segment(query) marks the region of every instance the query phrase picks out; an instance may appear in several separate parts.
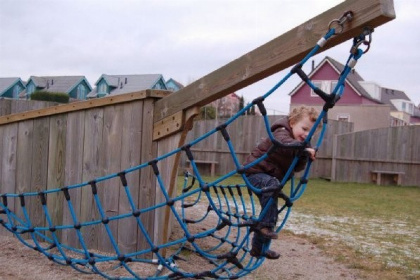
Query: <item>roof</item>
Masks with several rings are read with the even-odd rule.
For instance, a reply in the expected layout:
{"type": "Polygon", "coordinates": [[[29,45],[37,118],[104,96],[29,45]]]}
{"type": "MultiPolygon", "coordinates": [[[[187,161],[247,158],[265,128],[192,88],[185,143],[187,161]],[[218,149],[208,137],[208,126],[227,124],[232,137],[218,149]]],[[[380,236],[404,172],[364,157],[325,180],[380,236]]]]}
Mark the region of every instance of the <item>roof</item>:
{"type": "Polygon", "coordinates": [[[184,88],[184,85],[183,85],[179,82],[175,80],[172,78],[171,78],[165,83],[167,84],[171,82],[173,83],[180,89],[184,88]]]}
{"type": "MultiPolygon", "coordinates": [[[[349,85],[356,91],[356,93],[366,98],[376,102],[380,102],[380,101],[372,97],[359,83],[360,81],[364,81],[364,79],[354,70],[352,70],[347,76],[346,80],[349,85]]],[[[345,66],[332,58],[328,56],[326,56],[310,73],[308,76],[310,79],[325,63],[329,63],[337,73],[338,74],[340,74],[343,70],[345,66]]],[[[305,83],[302,81],[289,95],[291,96],[297,92],[305,83]]]]}
{"type": "MultiPolygon", "coordinates": [[[[8,90],[18,82],[21,81],[19,77],[10,77],[8,78],[0,78],[0,95],[8,90]]],[[[23,85],[23,82],[22,83],[23,85]]]]}
{"type": "MultiPolygon", "coordinates": [[[[61,92],[68,93],[86,77],[83,76],[31,76],[28,82],[32,80],[37,88],[40,88],[45,91],[54,92],[61,92]]],[[[86,84],[90,87],[89,83],[86,84]]]]}
{"type": "Polygon", "coordinates": [[[112,75],[102,74],[95,84],[96,86],[87,96],[89,98],[96,97],[98,92],[97,91],[97,86],[99,82],[104,78],[108,86],[112,87],[110,93],[111,95],[115,95],[132,92],[149,89],[153,88],[161,78],[164,84],[163,76],[160,74],[151,74],[129,75],[112,75]]]}

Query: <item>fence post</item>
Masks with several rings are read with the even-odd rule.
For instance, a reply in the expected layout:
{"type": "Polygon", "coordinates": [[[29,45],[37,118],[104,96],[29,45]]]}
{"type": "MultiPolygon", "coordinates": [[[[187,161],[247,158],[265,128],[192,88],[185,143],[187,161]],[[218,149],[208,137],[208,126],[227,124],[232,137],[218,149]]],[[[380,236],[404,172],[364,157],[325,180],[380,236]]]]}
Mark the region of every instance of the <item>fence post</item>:
{"type": "Polygon", "coordinates": [[[331,166],[331,180],[333,183],[336,179],[336,159],[338,143],[338,135],[336,134],[333,135],[332,148],[332,152],[331,161],[332,159],[331,166]]]}

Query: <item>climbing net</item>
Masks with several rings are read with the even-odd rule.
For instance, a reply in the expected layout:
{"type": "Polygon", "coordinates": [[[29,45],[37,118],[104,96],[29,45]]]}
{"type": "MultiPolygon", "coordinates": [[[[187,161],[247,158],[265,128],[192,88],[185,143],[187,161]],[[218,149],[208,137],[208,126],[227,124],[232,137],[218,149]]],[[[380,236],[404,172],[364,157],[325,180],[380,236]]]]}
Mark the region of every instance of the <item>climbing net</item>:
{"type": "MultiPolygon", "coordinates": [[[[131,168],[86,182],[49,190],[16,194],[4,193],[0,195],[0,223],[25,245],[39,252],[58,264],[67,265],[83,273],[95,273],[109,279],[161,279],[202,278],[235,279],[247,275],[263,263],[264,257],[251,257],[250,252],[250,238],[267,209],[259,209],[254,197],[264,192],[273,192],[284,201],[278,210],[281,221],[276,229],[277,233],[283,228],[290,214],[294,202],[301,197],[306,187],[312,161],[308,161],[300,179],[295,181],[293,170],[310,142],[318,126],[323,126],[314,149],[321,145],[327,126],[327,113],[342,96],[346,78],[358,60],[369,48],[372,29],[367,28],[358,36],[354,38],[349,57],[341,73],[337,84],[332,93],[326,93],[314,85],[302,69],[303,65],[322,48],[331,37],[342,31],[344,22],[352,17],[352,13],[345,13],[342,18],[331,22],[325,35],[317,42],[316,46],[271,89],[264,95],[256,99],[224,123],[183,146],[152,160],[131,168]],[[272,142],[272,151],[280,146],[297,150],[297,154],[281,183],[280,189],[258,189],[251,184],[245,175],[247,169],[267,158],[268,153],[246,166],[241,165],[235,151],[227,128],[253,106],[257,106],[262,115],[267,134],[272,142]],[[321,112],[305,141],[298,145],[286,145],[273,138],[264,101],[295,73],[325,101],[321,112]],[[219,133],[223,136],[235,168],[215,180],[206,181],[197,168],[193,147],[211,136],[219,133]],[[185,155],[191,163],[193,173],[185,172],[182,188],[177,196],[171,197],[161,175],[162,162],[178,153],[185,155]],[[148,206],[136,205],[130,181],[143,170],[151,167],[163,202],[148,206]],[[162,240],[149,225],[151,214],[161,215],[168,207],[174,224],[174,231],[169,240],[162,240]],[[124,196],[118,203],[126,205],[113,214],[103,208],[106,198],[104,185],[110,181],[113,188],[120,188],[124,196]],[[73,202],[80,193],[76,190],[81,190],[83,194],[89,194],[94,202],[91,206],[94,219],[80,216],[73,202]],[[117,233],[132,230],[137,246],[122,246],[117,233]],[[69,218],[62,224],[55,224],[57,207],[60,202],[69,218]],[[92,249],[92,243],[104,240],[106,252],[92,249]],[[243,184],[224,184],[233,176],[242,178],[243,184]],[[35,204],[42,210],[34,214],[29,211],[35,204]],[[365,50],[360,49],[361,44],[368,46],[365,50]]],[[[267,206],[274,202],[272,198],[267,206]]],[[[263,250],[268,250],[269,244],[263,250]]]]}

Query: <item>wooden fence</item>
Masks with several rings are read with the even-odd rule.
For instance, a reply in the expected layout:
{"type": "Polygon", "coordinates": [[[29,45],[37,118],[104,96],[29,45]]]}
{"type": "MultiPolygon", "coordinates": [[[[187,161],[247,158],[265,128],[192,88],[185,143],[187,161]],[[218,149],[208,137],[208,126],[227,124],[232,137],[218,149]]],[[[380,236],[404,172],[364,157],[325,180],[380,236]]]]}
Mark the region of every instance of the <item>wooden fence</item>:
{"type": "Polygon", "coordinates": [[[22,112],[44,108],[57,105],[57,103],[53,102],[42,101],[22,100],[6,99],[2,98],[4,99],[0,99],[0,116],[3,116],[22,112]]]}
{"type": "Polygon", "coordinates": [[[371,171],[384,171],[385,175],[389,172],[387,180],[383,180],[383,184],[396,184],[396,176],[391,174],[397,172],[401,174],[401,185],[414,186],[420,186],[420,126],[400,126],[363,131],[347,134],[337,135],[334,140],[334,147],[332,159],[332,180],[342,182],[361,182],[359,183],[371,182],[374,175],[371,171]]]}
{"type": "MultiPolygon", "coordinates": [[[[353,129],[352,123],[329,120],[327,132],[311,170],[311,177],[320,177],[342,182],[372,182],[372,176],[371,171],[376,170],[403,172],[402,179],[402,185],[420,185],[420,141],[420,126],[400,127],[393,127],[352,133],[353,129]]],[[[239,160],[241,164],[259,140],[267,135],[262,118],[257,116],[244,116],[231,125],[227,129],[239,160]]],[[[192,148],[196,159],[206,162],[216,162],[216,174],[224,174],[235,169],[229,150],[221,134],[217,134],[201,142],[192,148]]],[[[193,129],[189,132],[187,141],[194,139],[216,127],[222,121],[210,120],[196,121],[193,129]]],[[[209,174],[210,164],[199,164],[198,168],[205,174],[209,174]]],[[[184,169],[189,167],[184,156],[182,161],[184,169]]],[[[280,116],[270,116],[271,122],[280,116]]],[[[315,135],[312,143],[316,143],[318,135],[315,135]]]]}
{"type": "MultiPolygon", "coordinates": [[[[0,117],[0,193],[10,193],[15,194],[31,192],[35,193],[89,181],[96,178],[114,173],[150,160],[156,157],[160,143],[152,141],[154,101],[167,94],[156,91],[143,91],[126,95],[98,99],[57,106],[0,117]]],[[[160,202],[161,195],[156,195],[156,180],[151,166],[139,171],[127,174],[128,183],[136,207],[142,208],[152,206],[160,202]]],[[[98,191],[106,216],[111,217],[123,213],[132,213],[131,208],[119,179],[112,179],[98,183],[98,191]]],[[[123,219],[109,224],[122,252],[133,252],[149,246],[134,220],[123,219]]],[[[80,223],[101,219],[90,187],[70,189],[71,202],[80,223]]],[[[63,192],[47,194],[47,204],[54,225],[69,225],[73,224],[63,192]]],[[[112,246],[103,226],[95,225],[81,228],[87,247],[111,252],[112,246]]],[[[25,201],[26,206],[34,227],[47,226],[39,196],[32,196],[25,201]]],[[[155,211],[150,211],[140,216],[149,235],[156,241],[159,234],[164,224],[155,222],[161,215],[155,211]]],[[[80,245],[74,229],[57,232],[59,238],[66,244],[76,247],[80,245]]],[[[24,219],[21,206],[18,200],[9,199],[8,205],[20,218],[24,219]]],[[[0,234],[7,233],[2,226],[0,234]]]]}

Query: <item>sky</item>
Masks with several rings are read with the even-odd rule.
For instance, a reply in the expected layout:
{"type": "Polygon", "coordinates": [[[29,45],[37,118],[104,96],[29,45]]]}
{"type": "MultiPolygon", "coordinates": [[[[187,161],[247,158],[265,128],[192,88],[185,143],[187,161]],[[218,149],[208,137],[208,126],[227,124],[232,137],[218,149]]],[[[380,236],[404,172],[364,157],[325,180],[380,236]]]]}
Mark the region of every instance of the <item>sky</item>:
{"type": "MultiPolygon", "coordinates": [[[[83,75],[93,87],[101,75],[162,74],[166,80],[172,78],[186,85],[208,74],[342,2],[337,0],[160,0],[0,0],[0,77],[19,77],[25,81],[31,76],[66,76],[83,75]]],[[[420,48],[420,36],[418,12],[420,8],[420,0],[393,0],[397,18],[375,29],[370,50],[358,62],[355,69],[367,81],[373,81],[381,86],[404,91],[416,105],[420,103],[420,48]]],[[[282,114],[289,112],[290,98],[288,94],[299,84],[300,79],[293,77],[275,95],[266,106],[273,113],[282,114]]],[[[287,69],[236,92],[248,102],[270,90],[286,73],[287,69]]],[[[345,65],[351,45],[350,41],[314,56],[315,66],[327,55],[345,65]]],[[[310,63],[302,69],[309,73],[310,63]]]]}

